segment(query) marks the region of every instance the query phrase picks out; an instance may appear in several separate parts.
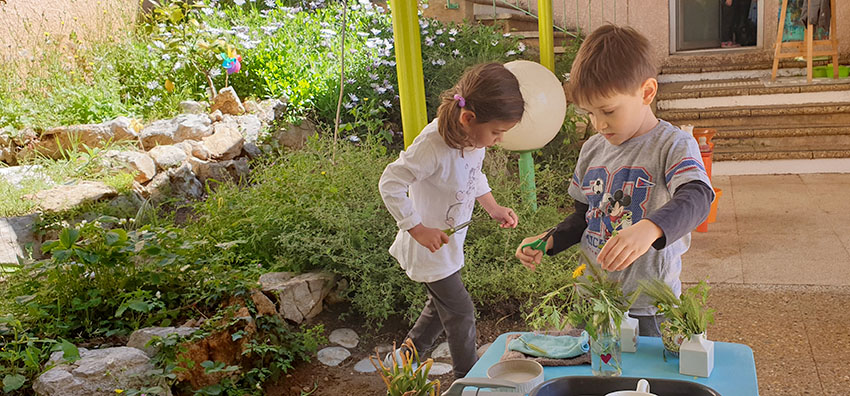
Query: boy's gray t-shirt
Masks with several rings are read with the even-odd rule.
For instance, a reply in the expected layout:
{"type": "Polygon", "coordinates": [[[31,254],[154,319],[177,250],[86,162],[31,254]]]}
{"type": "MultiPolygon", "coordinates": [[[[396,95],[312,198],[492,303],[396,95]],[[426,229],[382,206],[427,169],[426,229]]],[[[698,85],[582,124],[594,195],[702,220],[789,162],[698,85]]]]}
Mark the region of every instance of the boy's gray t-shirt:
{"type": "MultiPolygon", "coordinates": [[[[671,200],[676,189],[683,184],[697,180],[711,186],[703,164],[696,140],[689,134],[660,119],[658,124],[646,134],[631,139],[618,146],[612,145],[601,135],[593,135],[582,147],[568,193],[576,200],[588,204],[589,208],[585,216],[587,227],[582,236],[581,247],[594,262],[605,242],[611,238],[614,229],[621,230],[636,223],[671,200]]],[[[667,246],[660,250],[651,248],[624,271],[609,272],[610,279],[619,280],[627,293],[637,289],[639,280],[660,279],[670,286],[678,296],[681,291],[681,256],[690,246],[690,233],[675,241],[667,241],[667,246]]],[[[656,310],[648,296],[641,296],[629,311],[638,315],[654,314],[656,310]]]]}

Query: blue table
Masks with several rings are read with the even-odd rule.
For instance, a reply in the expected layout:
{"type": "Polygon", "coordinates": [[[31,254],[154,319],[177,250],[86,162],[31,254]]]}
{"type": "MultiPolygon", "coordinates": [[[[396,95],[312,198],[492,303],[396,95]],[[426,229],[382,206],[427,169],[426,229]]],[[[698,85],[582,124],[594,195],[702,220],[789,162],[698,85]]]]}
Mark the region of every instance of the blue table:
{"type": "MultiPolygon", "coordinates": [[[[692,381],[711,387],[724,396],[758,396],[758,386],[752,349],[746,345],[721,342],[715,342],[714,368],[709,378],[689,376],[679,374],[679,359],[668,355],[666,363],[662,357],[663,345],[659,337],[640,337],[637,353],[622,352],[623,377],[658,378],[692,381]]],[[[465,377],[487,377],[486,370],[500,359],[505,350],[507,333],[499,336],[465,377]]],[[[565,367],[544,367],[545,380],[567,376],[592,376],[590,365],[565,367]]]]}

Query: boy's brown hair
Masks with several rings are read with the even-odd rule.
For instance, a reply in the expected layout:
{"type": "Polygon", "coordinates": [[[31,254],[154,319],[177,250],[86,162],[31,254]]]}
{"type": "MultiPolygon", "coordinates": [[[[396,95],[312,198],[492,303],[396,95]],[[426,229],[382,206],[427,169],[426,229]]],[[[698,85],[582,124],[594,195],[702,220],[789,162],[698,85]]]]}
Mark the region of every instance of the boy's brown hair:
{"type": "Polygon", "coordinates": [[[438,131],[446,143],[452,148],[461,149],[472,146],[472,140],[464,131],[460,122],[460,115],[463,108],[474,113],[476,123],[484,123],[496,120],[501,121],[518,121],[522,118],[525,103],[522,96],[517,78],[500,63],[487,63],[474,66],[466,70],[454,87],[445,91],[441,95],[441,103],[437,111],[438,123],[438,131]],[[455,95],[459,95],[463,101],[455,99],[455,95]]]}
{"type": "Polygon", "coordinates": [[[618,94],[632,94],[648,79],[657,77],[657,66],[652,54],[652,48],[647,38],[632,28],[608,24],[600,27],[591,33],[583,42],[573,63],[568,83],[564,86],[569,99],[580,106],[587,104],[596,99],[609,97],[618,94]]]}

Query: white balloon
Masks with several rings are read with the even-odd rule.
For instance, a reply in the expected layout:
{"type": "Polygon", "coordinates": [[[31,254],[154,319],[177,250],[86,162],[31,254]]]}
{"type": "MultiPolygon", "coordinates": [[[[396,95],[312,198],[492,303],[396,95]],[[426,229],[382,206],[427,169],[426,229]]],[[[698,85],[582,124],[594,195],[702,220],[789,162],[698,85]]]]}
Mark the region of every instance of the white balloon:
{"type": "Polygon", "coordinates": [[[522,60],[516,60],[503,65],[517,77],[526,106],[522,119],[515,127],[506,132],[500,145],[508,150],[519,151],[535,150],[543,147],[555,137],[563,124],[566,113],[566,99],[561,83],[551,71],[539,63],[522,60]]]}

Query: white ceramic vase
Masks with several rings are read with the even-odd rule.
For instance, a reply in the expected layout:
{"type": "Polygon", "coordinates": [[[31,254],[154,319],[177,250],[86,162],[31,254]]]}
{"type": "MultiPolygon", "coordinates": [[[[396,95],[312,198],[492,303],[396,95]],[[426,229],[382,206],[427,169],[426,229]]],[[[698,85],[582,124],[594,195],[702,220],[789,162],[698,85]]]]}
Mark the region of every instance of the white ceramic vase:
{"type": "Polygon", "coordinates": [[[702,333],[693,335],[682,343],[679,352],[679,368],[680,374],[703,377],[709,377],[713,369],[714,363],[714,342],[706,339],[705,333],[702,333]]]}
{"type": "Polygon", "coordinates": [[[620,343],[622,352],[636,352],[638,343],[639,329],[639,323],[638,319],[630,317],[627,311],[623,318],[620,328],[620,343]]]}

